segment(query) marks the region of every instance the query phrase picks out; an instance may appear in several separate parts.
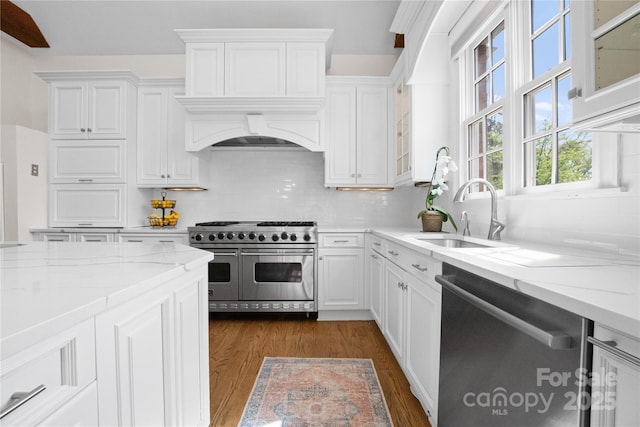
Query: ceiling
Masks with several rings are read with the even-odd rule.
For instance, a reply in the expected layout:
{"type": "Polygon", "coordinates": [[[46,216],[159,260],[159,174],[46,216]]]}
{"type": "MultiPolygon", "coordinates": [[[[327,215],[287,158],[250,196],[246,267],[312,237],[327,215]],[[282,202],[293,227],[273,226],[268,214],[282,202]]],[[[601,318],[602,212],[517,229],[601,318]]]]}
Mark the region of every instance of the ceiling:
{"type": "Polygon", "coordinates": [[[262,0],[136,0],[132,1],[114,0],[81,0],[69,1],[47,0],[14,0],[14,3],[32,16],[50,45],[49,49],[30,49],[34,55],[109,55],[132,54],[175,54],[184,53],[184,45],[173,29],[234,28],[333,28],[332,54],[399,55],[399,50],[394,48],[394,35],[389,29],[401,0],[286,0],[282,1],[262,0]]]}

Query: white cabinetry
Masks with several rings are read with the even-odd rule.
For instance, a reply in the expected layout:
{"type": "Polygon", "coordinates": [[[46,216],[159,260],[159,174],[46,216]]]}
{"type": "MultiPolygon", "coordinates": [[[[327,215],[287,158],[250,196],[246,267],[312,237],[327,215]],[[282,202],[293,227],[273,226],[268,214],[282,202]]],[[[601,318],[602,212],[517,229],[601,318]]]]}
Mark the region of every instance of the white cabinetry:
{"type": "Polygon", "coordinates": [[[209,418],[208,361],[208,344],[206,294],[206,282],[199,272],[183,277],[178,281],[156,285],[152,290],[137,298],[97,316],[96,323],[99,409],[100,425],[206,425],[209,418]]]}
{"type": "Polygon", "coordinates": [[[135,243],[159,243],[188,244],[188,237],[186,233],[159,233],[155,234],[149,233],[136,233],[127,232],[118,234],[118,242],[135,243]]]}
{"type": "Polygon", "coordinates": [[[98,141],[52,140],[50,148],[50,183],[125,183],[127,166],[126,159],[126,145],[124,141],[112,140],[98,141]]]}
{"type": "Polygon", "coordinates": [[[319,256],[319,277],[318,298],[319,310],[360,310],[365,309],[364,272],[364,238],[363,233],[320,233],[319,256]]]}
{"type": "Polygon", "coordinates": [[[326,43],[333,30],[267,29],[214,29],[210,30],[178,30],[178,35],[186,42],[186,97],[324,97],[324,79],[326,64],[326,43]]]}
{"type": "Polygon", "coordinates": [[[640,43],[637,28],[640,23],[640,3],[632,1],[581,1],[571,3],[572,77],[573,81],[572,104],[574,128],[622,132],[640,132],[638,121],[640,117],[640,65],[638,58],[640,43]]]}
{"type": "Polygon", "coordinates": [[[388,122],[389,118],[388,93],[390,87],[388,79],[368,78],[332,78],[328,78],[326,113],[327,144],[325,158],[325,186],[371,186],[380,187],[389,186],[388,160],[389,145],[388,122]]]}
{"type": "Polygon", "coordinates": [[[49,115],[49,131],[51,139],[126,139],[135,122],[127,115],[135,112],[135,90],[134,86],[137,82],[136,76],[127,71],[89,72],[41,72],[35,73],[49,83],[50,104],[49,115]]]}
{"type": "Polygon", "coordinates": [[[180,80],[160,79],[144,79],[140,84],[138,100],[137,183],[139,187],[161,187],[165,186],[190,187],[199,186],[199,158],[196,154],[185,151],[185,114],[184,109],[174,97],[178,95],[183,95],[184,89],[184,81],[180,80]]]}
{"type": "Polygon", "coordinates": [[[640,407],[638,403],[640,396],[640,340],[602,325],[596,324],[593,337],[632,357],[624,358],[605,348],[594,345],[593,350],[593,368],[591,398],[591,427],[630,427],[640,425],[640,407]]]}
{"type": "Polygon", "coordinates": [[[370,311],[379,328],[383,329],[383,320],[384,316],[383,307],[384,259],[381,253],[381,239],[373,236],[369,233],[365,236],[366,244],[365,273],[366,281],[369,285],[369,289],[370,311]]]}
{"type": "Polygon", "coordinates": [[[78,184],[51,184],[50,188],[49,211],[49,226],[54,227],[124,227],[125,221],[126,186],[122,184],[94,184],[90,185],[78,184]]]}
{"type": "MultiPolygon", "coordinates": [[[[382,319],[382,332],[411,385],[412,391],[421,403],[433,424],[437,422],[437,400],[438,392],[441,312],[441,288],[435,281],[435,275],[441,273],[441,263],[430,257],[374,235],[371,240],[370,254],[381,257],[383,270],[382,293],[382,302],[379,315],[382,319]]],[[[378,275],[379,263],[377,258],[372,258],[369,262],[369,277],[372,284],[378,275]]],[[[374,310],[375,289],[372,289],[371,304],[372,314],[376,317],[374,310]]]]}
{"type": "Polygon", "coordinates": [[[183,244],[188,245],[188,237],[186,232],[171,231],[153,232],[145,232],[135,231],[135,229],[123,230],[65,228],[57,230],[51,229],[37,229],[32,231],[34,241],[67,242],[113,242],[136,243],[162,243],[183,244]]]}
{"type": "Polygon", "coordinates": [[[0,367],[0,400],[5,411],[12,394],[28,392],[44,387],[42,391],[36,394],[2,419],[0,425],[10,426],[23,425],[56,425],[56,420],[64,420],[77,416],[90,425],[96,425],[97,411],[97,402],[95,391],[84,397],[80,396],[81,391],[95,382],[96,376],[94,320],[91,318],[18,353],[2,360],[0,367]],[[74,414],[76,406],[75,396],[84,401],[85,405],[82,413],[74,414]]]}

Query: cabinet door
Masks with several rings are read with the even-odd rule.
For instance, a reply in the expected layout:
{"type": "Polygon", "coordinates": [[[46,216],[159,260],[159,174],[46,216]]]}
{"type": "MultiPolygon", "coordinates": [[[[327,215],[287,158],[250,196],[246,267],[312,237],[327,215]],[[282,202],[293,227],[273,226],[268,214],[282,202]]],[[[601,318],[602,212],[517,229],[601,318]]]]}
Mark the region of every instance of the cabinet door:
{"type": "Polygon", "coordinates": [[[87,131],[87,86],[86,82],[76,81],[62,81],[60,82],[51,82],[50,87],[49,128],[49,132],[52,139],[86,139],[87,131]]]}
{"type": "Polygon", "coordinates": [[[144,296],[119,306],[96,317],[97,380],[98,384],[100,425],[150,425],[159,426],[172,424],[168,408],[171,365],[171,347],[173,343],[170,321],[170,295],[160,295],[152,296],[148,294],[144,296]]]}
{"type": "Polygon", "coordinates": [[[640,395],[640,367],[621,359],[616,356],[605,351],[598,347],[594,347],[593,354],[593,374],[594,382],[591,393],[591,427],[617,427],[636,426],[640,425],[640,407],[637,402],[640,395]]]}
{"type": "Polygon", "coordinates": [[[177,424],[185,426],[208,425],[210,416],[209,397],[208,365],[209,361],[208,332],[208,314],[207,293],[208,283],[202,278],[192,279],[174,292],[175,340],[176,345],[175,400],[178,404],[177,417],[177,424]]]}
{"type": "Polygon", "coordinates": [[[330,186],[356,184],[356,87],[329,87],[327,91],[326,111],[327,151],[325,155],[325,185],[330,186]]]}
{"type": "Polygon", "coordinates": [[[167,160],[167,184],[174,186],[186,186],[199,184],[199,157],[194,153],[186,151],[185,144],[185,123],[186,117],[184,108],[180,103],[176,101],[175,96],[182,95],[183,88],[169,88],[168,92],[167,107],[167,152],[166,156],[167,160]]]}
{"type": "Polygon", "coordinates": [[[384,300],[384,334],[391,349],[401,366],[404,366],[404,353],[405,331],[404,321],[405,317],[405,308],[404,271],[390,262],[385,262],[384,300]]]}
{"type": "Polygon", "coordinates": [[[49,207],[49,227],[124,227],[126,222],[125,215],[125,185],[95,184],[91,185],[61,184],[51,184],[50,188],[49,207]]]}
{"type": "Polygon", "coordinates": [[[358,87],[357,92],[357,183],[369,185],[388,185],[388,116],[387,87],[358,87]]]}
{"type": "Polygon", "coordinates": [[[75,242],[75,233],[57,232],[52,232],[50,233],[46,232],[44,233],[39,233],[36,235],[34,235],[34,240],[38,241],[61,242],[75,242]]]}
{"type": "Polygon", "coordinates": [[[285,61],[286,56],[285,43],[253,43],[244,42],[240,43],[225,43],[225,96],[232,97],[280,97],[285,96],[285,80],[286,76],[285,61]]]}
{"type": "Polygon", "coordinates": [[[219,97],[224,95],[224,43],[187,43],[186,50],[186,92],[187,96],[195,97],[199,96],[208,97],[219,97]]]}
{"type": "Polygon", "coordinates": [[[370,291],[371,305],[370,309],[374,319],[382,331],[383,325],[384,314],[383,311],[383,292],[384,270],[384,262],[383,258],[372,250],[369,251],[369,279],[370,291]]]}
{"type": "Polygon", "coordinates": [[[319,301],[319,309],[333,310],[338,309],[364,309],[364,259],[362,249],[326,250],[320,250],[320,269],[318,297],[319,301]]]}
{"type": "Polygon", "coordinates": [[[145,87],[139,89],[138,100],[138,129],[137,152],[137,185],[142,186],[162,186],[166,184],[167,166],[167,137],[168,93],[166,88],[160,87],[145,87]]]}
{"type": "Polygon", "coordinates": [[[286,48],[287,83],[286,95],[292,97],[315,97],[324,96],[325,72],[325,45],[321,43],[287,43],[286,48]]]}
{"type": "Polygon", "coordinates": [[[188,244],[188,238],[187,234],[177,234],[153,233],[137,234],[121,233],[118,237],[118,242],[137,243],[156,243],[161,244],[165,243],[178,244],[188,244]]]}
{"type": "Polygon", "coordinates": [[[441,309],[441,294],[438,290],[438,284],[427,284],[408,274],[406,278],[407,288],[407,329],[406,373],[412,386],[412,390],[427,412],[431,420],[435,421],[437,413],[437,398],[439,383],[439,361],[440,339],[441,309]]]}
{"type": "Polygon", "coordinates": [[[91,233],[78,232],[76,235],[76,241],[81,242],[93,243],[100,242],[110,242],[114,241],[114,233],[107,233],[109,232],[101,233],[91,233]]]}
{"type": "Polygon", "coordinates": [[[124,141],[53,141],[50,151],[50,183],[126,183],[126,147],[124,141]]]}
{"type": "Polygon", "coordinates": [[[89,103],[87,129],[87,134],[89,139],[126,139],[126,127],[127,113],[126,109],[127,83],[123,81],[97,81],[88,83],[88,97],[89,103]]]}

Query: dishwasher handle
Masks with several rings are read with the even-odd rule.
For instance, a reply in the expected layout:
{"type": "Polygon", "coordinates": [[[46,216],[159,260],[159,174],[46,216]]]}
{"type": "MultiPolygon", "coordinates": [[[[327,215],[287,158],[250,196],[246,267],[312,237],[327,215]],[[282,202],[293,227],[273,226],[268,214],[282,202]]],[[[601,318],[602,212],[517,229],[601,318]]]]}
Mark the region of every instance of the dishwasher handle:
{"type": "Polygon", "coordinates": [[[467,302],[475,306],[481,310],[512,327],[524,333],[549,347],[554,350],[569,349],[572,347],[571,336],[561,331],[547,331],[539,328],[499,308],[461,288],[454,283],[455,279],[455,275],[436,275],[435,280],[448,290],[467,302]]]}

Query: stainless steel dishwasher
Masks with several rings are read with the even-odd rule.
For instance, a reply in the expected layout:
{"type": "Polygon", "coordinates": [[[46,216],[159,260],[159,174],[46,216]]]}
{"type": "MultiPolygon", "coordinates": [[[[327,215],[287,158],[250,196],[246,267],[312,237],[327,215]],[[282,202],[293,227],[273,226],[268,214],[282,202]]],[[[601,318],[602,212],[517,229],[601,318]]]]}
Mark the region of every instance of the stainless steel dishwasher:
{"type": "Polygon", "coordinates": [[[591,365],[590,348],[585,341],[592,328],[592,322],[562,309],[445,263],[442,274],[435,279],[443,286],[438,417],[438,427],[527,426],[588,426],[588,405],[584,401],[590,391],[585,377],[591,365]]]}

